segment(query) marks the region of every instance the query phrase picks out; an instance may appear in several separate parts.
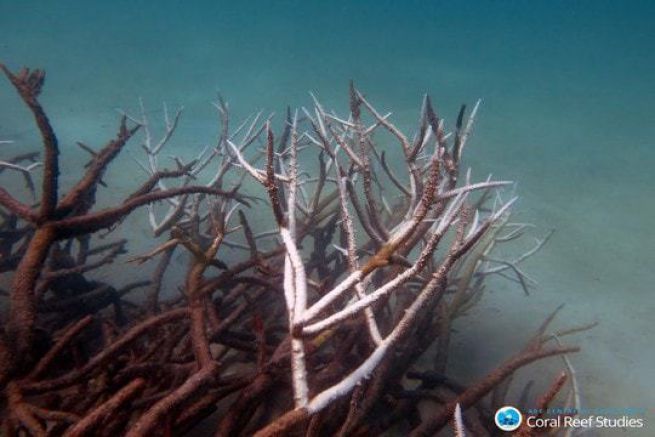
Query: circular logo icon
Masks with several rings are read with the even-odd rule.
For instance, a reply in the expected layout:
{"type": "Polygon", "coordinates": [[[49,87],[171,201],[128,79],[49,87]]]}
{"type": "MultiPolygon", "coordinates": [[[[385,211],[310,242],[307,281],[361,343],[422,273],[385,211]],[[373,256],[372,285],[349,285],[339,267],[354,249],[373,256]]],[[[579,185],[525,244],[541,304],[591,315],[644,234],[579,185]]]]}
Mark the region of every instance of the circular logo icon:
{"type": "Polygon", "coordinates": [[[503,406],[496,411],[494,418],[496,426],[500,429],[504,431],[513,431],[519,428],[521,424],[522,420],[522,416],[519,410],[514,407],[510,406],[503,406]]]}

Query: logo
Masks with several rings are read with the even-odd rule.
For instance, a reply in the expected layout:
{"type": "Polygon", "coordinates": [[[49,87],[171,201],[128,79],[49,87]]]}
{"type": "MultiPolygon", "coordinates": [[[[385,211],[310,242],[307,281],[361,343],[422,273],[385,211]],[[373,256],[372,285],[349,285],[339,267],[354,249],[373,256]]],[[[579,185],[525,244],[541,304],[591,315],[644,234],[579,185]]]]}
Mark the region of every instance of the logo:
{"type": "Polygon", "coordinates": [[[496,426],[500,429],[504,431],[513,431],[519,428],[521,424],[522,420],[522,416],[519,410],[514,407],[510,406],[504,406],[496,411],[494,418],[496,426]]]}

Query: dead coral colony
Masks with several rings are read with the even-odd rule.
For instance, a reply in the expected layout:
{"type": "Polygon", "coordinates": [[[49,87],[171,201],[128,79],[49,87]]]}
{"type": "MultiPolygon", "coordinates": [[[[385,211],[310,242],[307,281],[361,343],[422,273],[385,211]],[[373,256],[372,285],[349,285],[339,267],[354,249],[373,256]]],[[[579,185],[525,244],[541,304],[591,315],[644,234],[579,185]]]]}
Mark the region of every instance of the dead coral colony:
{"type": "Polygon", "coordinates": [[[38,204],[30,205],[0,187],[2,214],[0,269],[12,275],[0,352],[0,377],[3,389],[3,425],[6,435],[125,435],[134,436],[181,434],[213,414],[217,435],[327,434],[372,435],[394,428],[422,435],[446,427],[457,406],[457,430],[489,428],[489,404],[482,401],[492,391],[494,404],[503,403],[509,379],[517,369],[537,360],[578,350],[548,342],[545,323],[526,348],[469,388],[445,377],[452,322],[480,299],[485,278],[491,274],[509,275],[526,287],[530,280],[517,266],[544,242],[512,262],[492,258],[494,247],[522,236],[526,226],[509,222],[511,201],[501,202],[498,190],[509,182],[487,180],[474,184],[469,173],[460,179],[460,163],[477,108],[466,119],[463,107],[451,136],[425,97],[418,131],[412,141],[351,86],[349,116],[343,119],[325,110],[315,99],[313,108],[287,114],[282,134],[276,140],[269,120],[256,114],[232,131],[226,103],[216,102],[222,129],[218,141],[188,164],[175,157],[175,169],[160,169],[159,157],[176,129],[180,112],[167,119],[165,136],[155,139],[144,110],[138,119],[123,115],[117,136],[98,151],[81,145],[92,156],[80,180],[64,195],[59,195],[59,144],[38,97],[46,77],[42,71],[24,69],[15,74],[1,67],[34,117],[43,142],[42,165],[34,152],[0,162],[0,170],[20,172],[36,196],[31,173],[43,166],[38,204]],[[167,241],[132,262],[159,261],[151,279],[120,288],[89,278],[91,272],[117,260],[126,250],[126,240],[99,245],[97,234],[115,229],[126,216],[145,205],[155,237],[168,234],[167,241]],[[142,133],[148,179],[119,205],[98,211],[93,209],[106,168],[132,137],[142,133]],[[276,231],[256,234],[247,218],[254,199],[241,193],[240,186],[247,176],[263,186],[276,222],[276,231]],[[373,139],[377,131],[385,131],[400,142],[408,176],[398,176],[373,139]],[[175,250],[187,250],[191,256],[181,296],[162,280],[175,250]],[[298,165],[300,152],[318,150],[317,176],[311,176],[298,165]],[[229,266],[218,258],[223,250],[244,250],[244,260],[229,266]],[[147,301],[138,305],[123,299],[133,289],[146,287],[147,301]],[[434,367],[419,371],[416,360],[429,349],[434,367]],[[388,178],[398,195],[392,201],[379,179],[388,178]],[[433,405],[431,415],[419,414],[417,403],[427,401],[433,405]],[[245,157],[247,147],[263,145],[254,160],[245,157]],[[404,378],[420,380],[419,388],[409,389],[404,378]],[[162,203],[168,211],[158,218],[162,203]]]}

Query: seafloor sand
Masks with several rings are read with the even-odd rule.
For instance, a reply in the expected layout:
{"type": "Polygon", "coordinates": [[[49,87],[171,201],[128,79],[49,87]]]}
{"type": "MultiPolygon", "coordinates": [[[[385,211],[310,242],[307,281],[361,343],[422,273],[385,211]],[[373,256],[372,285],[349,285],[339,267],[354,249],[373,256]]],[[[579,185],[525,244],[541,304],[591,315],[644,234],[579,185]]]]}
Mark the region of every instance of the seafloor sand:
{"type": "MultiPolygon", "coordinates": [[[[423,91],[431,91],[443,113],[452,119],[460,101],[485,100],[475,134],[465,155],[480,180],[489,172],[519,181],[516,218],[557,230],[550,244],[525,267],[541,285],[527,298],[516,285],[496,280],[475,314],[460,320],[453,350],[453,372],[463,378],[483,372],[517,348],[547,313],[565,301],[557,327],[599,320],[598,328],[575,338],[584,351],[571,359],[579,372],[585,406],[594,407],[631,407],[648,409],[650,425],[644,431],[603,431],[598,435],[652,435],[655,428],[655,360],[652,287],[655,282],[654,177],[655,35],[648,17],[654,15],[649,3],[561,2],[512,2],[501,7],[499,3],[469,2],[465,5],[436,5],[431,2],[361,2],[356,6],[308,6],[299,2],[251,3],[246,7],[222,7],[211,2],[166,2],[57,2],[45,7],[41,1],[0,2],[0,59],[13,68],[25,65],[47,68],[49,76],[43,99],[62,140],[68,181],[84,158],[73,145],[78,139],[96,147],[115,132],[116,107],[134,108],[141,95],[156,118],[161,100],[187,107],[174,151],[189,157],[213,140],[216,130],[214,113],[208,103],[217,89],[224,91],[237,117],[259,108],[282,111],[285,105],[307,104],[306,90],[317,90],[327,106],[344,109],[347,81],[352,77],[379,107],[394,110],[394,118],[404,127],[413,126],[423,91]]],[[[0,87],[0,139],[9,139],[32,151],[38,144],[27,116],[5,81],[0,87]]],[[[105,200],[110,201],[134,185],[138,170],[126,154],[106,177],[113,185],[105,200]]],[[[144,212],[121,226],[133,250],[153,246],[144,234],[144,212]]],[[[546,367],[551,371],[561,364],[553,359],[546,367]]]]}

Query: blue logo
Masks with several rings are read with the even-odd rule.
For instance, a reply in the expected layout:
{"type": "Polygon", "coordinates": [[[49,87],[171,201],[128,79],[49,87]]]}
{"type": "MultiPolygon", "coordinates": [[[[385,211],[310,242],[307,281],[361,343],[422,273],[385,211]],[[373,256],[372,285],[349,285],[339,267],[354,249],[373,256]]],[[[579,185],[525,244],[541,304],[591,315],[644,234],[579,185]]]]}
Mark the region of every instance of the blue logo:
{"type": "Polygon", "coordinates": [[[519,428],[521,424],[522,420],[522,416],[519,410],[514,407],[510,406],[505,406],[497,410],[494,418],[496,426],[500,429],[504,431],[513,431],[519,428]]]}

